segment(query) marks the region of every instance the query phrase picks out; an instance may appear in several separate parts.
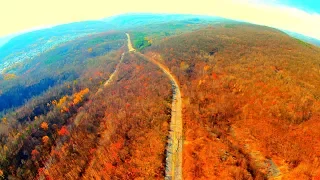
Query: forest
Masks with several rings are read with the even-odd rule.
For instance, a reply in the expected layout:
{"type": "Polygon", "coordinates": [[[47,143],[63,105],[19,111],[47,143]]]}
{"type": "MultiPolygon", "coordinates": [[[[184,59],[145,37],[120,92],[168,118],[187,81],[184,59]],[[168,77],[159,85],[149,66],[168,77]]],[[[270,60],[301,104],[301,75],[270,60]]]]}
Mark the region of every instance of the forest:
{"type": "Polygon", "coordinates": [[[118,63],[123,48],[124,40],[121,44],[121,37],[126,37],[119,33],[120,36],[112,33],[104,33],[95,37],[97,39],[105,39],[102,41],[91,41],[92,37],[80,39],[61,46],[35,59],[30,60],[23,65],[14,70],[17,75],[16,79],[8,80],[4,80],[2,89],[1,100],[6,103],[1,104],[3,109],[0,126],[0,132],[1,150],[0,155],[1,173],[3,177],[24,179],[34,179],[38,174],[38,170],[42,168],[49,157],[52,148],[60,141],[60,137],[70,124],[69,119],[76,114],[79,108],[83,106],[88,99],[89,95],[98,90],[101,84],[108,79],[118,63]],[[53,61],[50,66],[45,64],[45,60],[54,55],[58,56],[59,60],[53,61]],[[52,68],[61,70],[60,72],[47,70],[46,65],[49,70],[52,68]],[[38,66],[41,64],[42,69],[32,68],[34,66],[38,66]],[[56,78],[55,81],[46,78],[48,77],[56,78]],[[69,74],[77,72],[76,76],[69,74]],[[68,52],[63,51],[68,48],[68,52]],[[62,74],[66,75],[60,78],[62,74]],[[9,90],[5,91],[7,86],[9,90]],[[115,37],[115,41],[111,39],[115,37]]]}
{"type": "Polygon", "coordinates": [[[81,77],[87,67],[91,66],[91,61],[86,61],[88,60],[105,54],[111,51],[116,50],[123,46],[125,35],[121,33],[109,32],[82,38],[76,40],[62,45],[35,58],[27,60],[26,62],[18,62],[14,65],[4,70],[4,77],[0,79],[1,87],[0,102],[0,112],[23,105],[29,99],[46,91],[51,87],[75,80],[81,77]],[[5,77],[9,75],[15,75],[10,78],[5,77]]]}
{"type": "Polygon", "coordinates": [[[319,124],[320,110],[320,73],[320,48],[294,38],[279,30],[267,27],[229,21],[220,23],[192,18],[192,19],[133,27],[123,30],[113,30],[81,37],[58,46],[34,58],[19,62],[5,69],[0,77],[0,179],[102,179],[165,179],[166,159],[173,98],[172,83],[161,69],[147,59],[160,63],[170,71],[179,83],[182,96],[183,142],[182,179],[320,179],[320,128],[319,124]],[[128,52],[126,32],[131,35],[133,45],[137,52],[128,52]]]}
{"type": "Polygon", "coordinates": [[[76,178],[81,175],[83,179],[95,179],[100,177],[121,179],[133,179],[137,178],[160,179],[164,177],[165,150],[166,138],[170,116],[171,89],[168,81],[160,70],[153,65],[130,54],[125,57],[116,81],[117,86],[110,86],[106,88],[98,95],[85,105],[83,110],[79,114],[83,115],[76,121],[80,121],[79,125],[70,135],[70,141],[60,148],[67,150],[54,153],[59,153],[58,158],[55,158],[54,163],[47,169],[51,178],[62,177],[69,179],[76,178]],[[88,128],[96,124],[95,130],[89,131],[88,128]],[[157,86],[158,82],[164,86],[157,86]]]}
{"type": "Polygon", "coordinates": [[[319,109],[319,92],[317,88],[319,84],[319,59],[320,49],[310,44],[306,45],[278,30],[259,26],[242,24],[244,25],[223,25],[210,27],[170,38],[145,50],[144,53],[166,64],[176,75],[180,81],[184,97],[184,107],[183,114],[185,137],[183,157],[183,179],[268,179],[272,178],[295,179],[307,179],[319,176],[320,165],[318,161],[319,133],[318,127],[319,109]]]}

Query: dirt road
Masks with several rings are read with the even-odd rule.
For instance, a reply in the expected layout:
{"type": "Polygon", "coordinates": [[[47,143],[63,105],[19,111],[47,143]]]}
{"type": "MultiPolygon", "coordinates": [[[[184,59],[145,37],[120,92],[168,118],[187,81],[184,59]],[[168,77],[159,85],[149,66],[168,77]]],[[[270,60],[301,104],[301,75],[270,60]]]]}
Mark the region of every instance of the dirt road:
{"type": "Polygon", "coordinates": [[[179,84],[177,80],[174,76],[166,66],[153,59],[151,59],[136,51],[133,47],[131,43],[130,34],[126,33],[128,40],[128,46],[129,52],[133,52],[140,57],[149,61],[156,65],[167,75],[171,82],[174,93],[173,96],[172,107],[170,127],[170,133],[168,139],[167,149],[166,162],[166,166],[165,179],[170,180],[182,180],[182,154],[183,142],[182,135],[183,131],[182,120],[182,105],[181,94],[179,84]]]}
{"type": "Polygon", "coordinates": [[[136,52],[136,51],[133,47],[131,41],[130,35],[127,33],[126,33],[128,41],[128,48],[129,52],[136,52]]]}

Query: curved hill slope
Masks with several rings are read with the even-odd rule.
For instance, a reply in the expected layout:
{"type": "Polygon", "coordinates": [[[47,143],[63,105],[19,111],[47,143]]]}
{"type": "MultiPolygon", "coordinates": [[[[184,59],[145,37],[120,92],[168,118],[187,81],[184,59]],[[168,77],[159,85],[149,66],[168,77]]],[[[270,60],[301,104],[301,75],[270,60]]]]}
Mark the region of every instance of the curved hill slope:
{"type": "Polygon", "coordinates": [[[178,78],[184,95],[184,135],[186,139],[184,146],[183,163],[183,173],[184,179],[215,179],[238,178],[242,179],[261,178],[278,178],[291,179],[295,178],[306,179],[317,175],[319,166],[317,162],[320,132],[319,125],[320,110],[319,106],[320,84],[320,49],[309,44],[296,40],[277,30],[265,27],[250,25],[229,25],[216,26],[170,38],[146,50],[145,53],[151,57],[158,57],[159,61],[164,62],[178,78]]]}

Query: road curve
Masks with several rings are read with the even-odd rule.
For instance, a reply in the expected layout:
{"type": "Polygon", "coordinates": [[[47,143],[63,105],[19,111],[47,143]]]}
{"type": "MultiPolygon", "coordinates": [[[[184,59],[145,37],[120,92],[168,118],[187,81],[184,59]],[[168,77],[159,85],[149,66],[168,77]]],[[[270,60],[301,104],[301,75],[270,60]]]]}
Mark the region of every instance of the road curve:
{"type": "Polygon", "coordinates": [[[153,59],[147,57],[139,52],[137,52],[132,46],[130,36],[127,32],[126,34],[128,39],[128,46],[129,52],[132,52],[144,59],[156,65],[167,75],[171,82],[174,93],[173,95],[172,106],[171,118],[170,127],[170,131],[168,139],[166,159],[166,166],[165,179],[170,180],[182,180],[182,156],[183,140],[182,135],[183,131],[182,118],[182,104],[181,93],[178,81],[166,66],[153,59]]]}

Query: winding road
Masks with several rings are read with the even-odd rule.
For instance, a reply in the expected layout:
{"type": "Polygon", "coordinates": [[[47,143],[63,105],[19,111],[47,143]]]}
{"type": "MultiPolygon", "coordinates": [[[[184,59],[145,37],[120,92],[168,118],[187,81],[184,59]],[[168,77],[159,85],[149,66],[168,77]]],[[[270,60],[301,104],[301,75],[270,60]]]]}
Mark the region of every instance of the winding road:
{"type": "Polygon", "coordinates": [[[182,135],[183,131],[182,120],[182,106],[181,93],[178,81],[166,66],[155,60],[147,57],[134,49],[132,45],[130,35],[126,33],[128,40],[128,51],[134,53],[140,57],[158,66],[167,76],[170,80],[172,84],[173,91],[174,91],[172,103],[172,107],[170,127],[170,133],[168,139],[167,147],[166,162],[166,166],[165,179],[170,180],[182,180],[182,158],[183,140],[182,135]]]}

